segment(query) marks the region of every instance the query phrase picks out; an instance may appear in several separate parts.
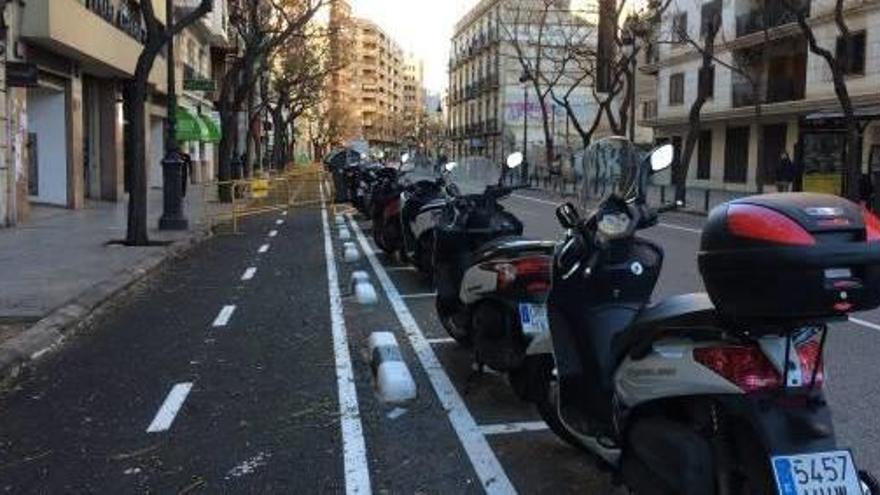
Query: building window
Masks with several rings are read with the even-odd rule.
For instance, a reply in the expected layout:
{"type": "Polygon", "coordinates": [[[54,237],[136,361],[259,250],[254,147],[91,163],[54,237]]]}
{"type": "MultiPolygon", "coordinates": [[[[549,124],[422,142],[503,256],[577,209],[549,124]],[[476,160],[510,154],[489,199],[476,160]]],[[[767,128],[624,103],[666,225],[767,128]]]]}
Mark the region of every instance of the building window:
{"type": "Polygon", "coordinates": [[[672,40],[675,42],[684,42],[688,37],[688,17],[687,12],[680,12],[674,16],[672,24],[672,40]]]}
{"type": "Polygon", "coordinates": [[[671,75],[669,79],[669,106],[680,105],[684,103],[684,73],[677,73],[671,75]]]}
{"type": "Polygon", "coordinates": [[[864,75],[865,71],[866,35],[865,31],[851,33],[849,50],[848,51],[843,36],[837,38],[836,47],[836,59],[842,68],[844,73],[848,75],[864,75]]]}
{"type": "Polygon", "coordinates": [[[715,66],[713,65],[707,68],[702,68],[699,70],[700,78],[700,83],[705,89],[705,93],[708,98],[714,98],[715,78],[715,66]]]}
{"type": "Polygon", "coordinates": [[[750,127],[732,127],[727,129],[726,136],[725,152],[724,181],[734,183],[745,183],[747,178],[749,150],[749,139],[750,127]]]}
{"type": "Polygon", "coordinates": [[[697,179],[704,180],[709,180],[711,176],[712,135],[711,130],[704,130],[700,132],[698,150],[697,179]]]}
{"type": "Polygon", "coordinates": [[[701,29],[700,33],[701,39],[706,37],[711,31],[715,29],[714,23],[720,20],[722,7],[721,0],[713,0],[702,5],[701,12],[701,29]]]}
{"type": "Polygon", "coordinates": [[[642,102],[642,118],[645,120],[649,120],[653,119],[657,117],[657,100],[650,100],[642,102]]]}

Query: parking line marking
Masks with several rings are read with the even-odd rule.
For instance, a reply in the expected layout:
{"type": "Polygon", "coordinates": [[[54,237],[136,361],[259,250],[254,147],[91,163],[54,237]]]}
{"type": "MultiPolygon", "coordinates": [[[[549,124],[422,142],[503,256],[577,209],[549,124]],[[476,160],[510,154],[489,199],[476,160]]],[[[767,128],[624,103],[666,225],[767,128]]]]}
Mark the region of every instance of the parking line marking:
{"type": "Polygon", "coordinates": [[[259,249],[258,248],[258,253],[266,253],[269,249],[269,244],[265,244],[261,245],[259,249]]]}
{"type": "Polygon", "coordinates": [[[233,305],[227,305],[222,308],[213,322],[212,327],[219,327],[226,326],[235,310],[237,306],[233,305]]]}
{"type": "Polygon", "coordinates": [[[175,384],[160,407],[151,423],[146,430],[147,433],[152,433],[166,431],[170,428],[175,418],[192,388],[192,382],[181,383],[175,384]]]}
{"type": "Polygon", "coordinates": [[[401,298],[406,299],[412,299],[429,298],[436,297],[438,293],[434,292],[431,292],[433,293],[423,293],[405,294],[400,296],[401,298]]]}
{"type": "Polygon", "coordinates": [[[278,219],[277,221],[276,219],[276,224],[279,225],[280,225],[284,224],[284,220],[282,219],[278,219]]]}
{"type": "Polygon", "coordinates": [[[880,325],[863,320],[851,317],[849,317],[849,321],[855,324],[871,329],[875,330],[880,331],[880,325]]]}
{"type": "Polygon", "coordinates": [[[272,230],[268,232],[268,237],[272,238],[277,236],[278,232],[277,230],[272,230]]]}
{"type": "Polygon", "coordinates": [[[246,269],[241,278],[242,281],[247,281],[253,279],[255,275],[257,268],[255,267],[250,267],[246,269]]]}
{"type": "Polygon", "coordinates": [[[332,333],[335,358],[341,433],[343,446],[343,456],[346,494],[371,495],[370,473],[367,460],[365,443],[360,415],[352,363],[349,348],[334,252],[330,232],[323,188],[320,187],[322,206],[322,218],[332,333]]]}
{"type": "Polygon", "coordinates": [[[386,267],[386,271],[390,272],[405,271],[414,271],[418,270],[414,267],[410,266],[396,266],[394,267],[386,267]]]}
{"type": "MultiPolygon", "coordinates": [[[[702,230],[668,223],[657,223],[658,226],[670,229],[699,234],[702,233],[702,230]]],[[[522,195],[520,194],[512,194],[511,197],[512,197],[551,206],[558,206],[560,203],[522,195]]]]}
{"type": "Polygon", "coordinates": [[[349,214],[349,220],[357,238],[413,348],[418,359],[443,407],[447,412],[449,420],[472,464],[486,494],[512,494],[516,492],[493,450],[488,443],[452,382],[437,358],[403,299],[380,263],[356,221],[349,214]]]}
{"type": "Polygon", "coordinates": [[[480,428],[481,432],[485,435],[494,435],[507,434],[548,430],[549,428],[545,422],[541,421],[535,421],[533,422],[519,422],[488,425],[481,425],[480,428]]]}
{"type": "Polygon", "coordinates": [[[457,342],[454,338],[449,337],[447,338],[432,338],[426,339],[426,343],[433,345],[438,345],[453,344],[457,342]]]}

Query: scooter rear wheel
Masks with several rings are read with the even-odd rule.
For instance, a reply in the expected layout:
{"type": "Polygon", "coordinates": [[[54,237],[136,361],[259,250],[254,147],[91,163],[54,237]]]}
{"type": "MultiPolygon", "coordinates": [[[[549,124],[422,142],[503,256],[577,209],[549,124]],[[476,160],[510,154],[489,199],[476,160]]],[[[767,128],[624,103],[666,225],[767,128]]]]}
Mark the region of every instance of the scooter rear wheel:
{"type": "Polygon", "coordinates": [[[438,297],[435,304],[438,317],[447,333],[462,347],[469,348],[473,346],[472,336],[468,330],[455,320],[458,316],[459,311],[456,303],[446,301],[438,297]]]}

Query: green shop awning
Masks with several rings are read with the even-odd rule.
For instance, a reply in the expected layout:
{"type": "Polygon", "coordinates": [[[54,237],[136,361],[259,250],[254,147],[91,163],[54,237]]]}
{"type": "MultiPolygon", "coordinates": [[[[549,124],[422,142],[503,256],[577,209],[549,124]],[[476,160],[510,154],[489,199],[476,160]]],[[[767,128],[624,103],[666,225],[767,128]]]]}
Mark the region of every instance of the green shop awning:
{"type": "Polygon", "coordinates": [[[220,141],[222,136],[219,122],[211,115],[203,114],[198,116],[207,132],[207,137],[203,141],[211,143],[216,143],[220,141]]]}
{"type": "Polygon", "coordinates": [[[176,120],[175,137],[178,142],[205,141],[208,136],[208,131],[199,117],[195,115],[185,108],[181,107],[177,107],[175,114],[176,120]]]}

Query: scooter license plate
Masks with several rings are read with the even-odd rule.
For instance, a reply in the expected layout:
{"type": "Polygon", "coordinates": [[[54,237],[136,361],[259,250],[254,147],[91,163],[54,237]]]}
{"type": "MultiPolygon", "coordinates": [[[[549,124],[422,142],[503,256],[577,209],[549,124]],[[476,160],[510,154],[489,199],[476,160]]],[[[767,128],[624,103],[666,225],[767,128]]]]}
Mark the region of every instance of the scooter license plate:
{"type": "Polygon", "coordinates": [[[519,309],[520,321],[523,332],[527,335],[538,335],[549,331],[549,327],[546,304],[539,304],[519,303],[519,309]]]}
{"type": "Polygon", "coordinates": [[[862,495],[861,485],[853,459],[850,451],[846,450],[796,455],[778,456],[771,458],[778,490],[780,495],[825,494],[844,495],[862,495]]]}

